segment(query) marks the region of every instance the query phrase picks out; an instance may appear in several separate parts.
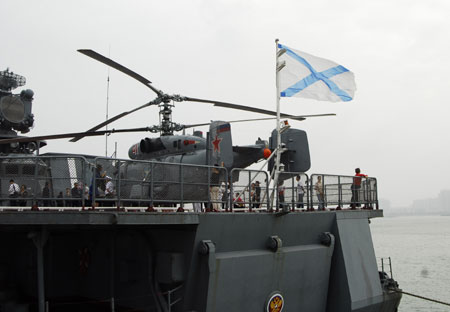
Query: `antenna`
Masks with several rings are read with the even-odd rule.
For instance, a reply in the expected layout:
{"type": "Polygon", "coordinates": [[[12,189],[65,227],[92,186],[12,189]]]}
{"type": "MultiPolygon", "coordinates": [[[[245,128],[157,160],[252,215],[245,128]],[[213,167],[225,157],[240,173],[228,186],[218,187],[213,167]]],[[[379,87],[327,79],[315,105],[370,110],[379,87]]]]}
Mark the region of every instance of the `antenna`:
{"type": "Polygon", "coordinates": [[[117,140],[115,143],[115,148],[113,154],[112,153],[111,158],[117,158],[117,140]]]}
{"type": "MultiPolygon", "coordinates": [[[[107,85],[106,104],[106,122],[109,118],[109,94],[110,76],[110,66],[108,66],[107,85]]],[[[108,157],[108,135],[106,132],[105,137],[105,157],[108,157]]],[[[109,45],[109,55],[108,55],[110,58],[110,54],[111,48],[109,45]]],[[[104,130],[108,130],[108,125],[106,125],[104,130]]]]}

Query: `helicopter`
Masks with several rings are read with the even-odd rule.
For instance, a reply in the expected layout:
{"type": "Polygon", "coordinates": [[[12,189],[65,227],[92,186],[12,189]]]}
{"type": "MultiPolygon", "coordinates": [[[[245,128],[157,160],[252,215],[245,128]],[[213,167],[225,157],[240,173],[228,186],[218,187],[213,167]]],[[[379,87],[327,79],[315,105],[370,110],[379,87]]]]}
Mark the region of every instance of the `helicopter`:
{"type": "MultiPolygon", "coordinates": [[[[159,105],[160,124],[146,129],[153,133],[160,132],[160,137],[154,138],[145,138],[130,147],[128,153],[130,159],[193,164],[202,165],[220,165],[230,170],[234,168],[245,168],[262,159],[270,156],[270,151],[274,150],[276,142],[271,138],[271,145],[259,138],[254,144],[243,146],[232,146],[231,127],[230,123],[274,119],[276,117],[229,121],[213,121],[209,123],[189,125],[184,125],[173,122],[172,117],[173,103],[187,101],[192,102],[213,104],[215,106],[263,114],[272,116],[276,116],[276,112],[258,108],[212,100],[208,100],[174,94],[174,95],[167,94],[161,90],[154,87],[151,81],[126,67],[90,49],[80,49],[78,52],[113,68],[135,79],[150,89],[156,94],[156,98],[145,104],[134,109],[117,115],[91,128],[87,132],[95,131],[123,117],[149,106],[159,105]],[[177,131],[183,131],[188,128],[209,125],[210,127],[205,140],[198,131],[191,136],[173,134],[177,131]]],[[[282,135],[283,143],[291,145],[290,156],[283,158],[285,167],[303,172],[308,170],[310,166],[309,153],[306,132],[296,129],[290,129],[282,135]],[[294,169],[293,164],[297,164],[294,169]]],[[[281,112],[281,117],[302,121],[308,117],[325,116],[336,115],[334,114],[324,114],[301,116],[295,116],[281,112]]],[[[83,138],[83,135],[72,138],[70,142],[75,142],[83,138]]]]}
{"type": "MultiPolygon", "coordinates": [[[[265,158],[270,158],[271,152],[277,148],[276,129],[272,133],[271,138],[267,141],[258,138],[254,144],[242,146],[232,146],[231,123],[275,119],[276,112],[259,108],[212,100],[184,96],[177,94],[168,94],[154,87],[151,81],[120,64],[92,50],[82,49],[79,52],[127,75],[143,84],[157,95],[154,99],[138,107],[114,116],[84,132],[56,134],[31,137],[20,137],[12,130],[19,130],[26,134],[34,123],[34,117],[31,113],[31,104],[34,93],[30,90],[21,91],[20,101],[9,101],[7,105],[0,104],[0,127],[6,131],[0,135],[0,153],[4,155],[15,154],[30,154],[46,145],[46,140],[72,138],[70,142],[76,142],[87,136],[97,136],[128,132],[144,132],[159,133],[159,137],[146,137],[131,146],[128,151],[129,158],[133,160],[153,161],[158,163],[183,164],[206,166],[221,166],[229,172],[234,168],[245,168],[265,158]],[[218,120],[200,124],[183,125],[172,121],[172,112],[175,103],[184,101],[211,104],[215,106],[263,114],[272,117],[229,121],[218,120]],[[158,106],[160,124],[139,128],[98,130],[130,114],[150,106],[158,106]],[[186,129],[208,125],[209,130],[204,138],[202,131],[195,131],[191,136],[184,133],[186,129]],[[9,117],[8,111],[14,112],[17,116],[9,117]],[[173,133],[183,131],[181,135],[173,133]]],[[[281,134],[281,140],[285,151],[280,159],[286,171],[295,172],[306,172],[310,167],[310,157],[306,131],[291,128],[286,121],[281,134]]],[[[123,163],[121,170],[110,170],[116,172],[120,171],[123,179],[139,180],[144,181],[149,178],[149,172],[144,169],[145,165],[138,163],[123,163]]],[[[152,170],[152,176],[176,176],[178,173],[176,169],[169,170],[167,166],[160,165],[152,170]]],[[[281,113],[282,118],[302,121],[309,117],[332,116],[336,114],[296,115],[281,113]]],[[[208,178],[210,171],[200,173],[196,172],[188,178],[192,181],[208,178]]],[[[13,78],[8,76],[10,88],[25,83],[18,76],[13,78]]],[[[169,192],[169,188],[178,187],[173,185],[160,186],[162,194],[169,192]]],[[[0,99],[1,104],[14,95],[2,93],[0,99]]],[[[122,187],[122,191],[131,193],[134,185],[122,187]]],[[[238,180],[239,174],[229,177],[229,183],[238,180]]],[[[269,171],[273,166],[273,160],[269,165],[269,171]]],[[[192,193],[187,188],[184,193],[192,193]]],[[[61,186],[57,189],[71,186],[61,186]]]]}
{"type": "MultiPolygon", "coordinates": [[[[168,94],[154,87],[151,81],[126,67],[90,49],[80,49],[79,52],[119,71],[131,77],[146,86],[156,94],[156,98],[136,108],[119,114],[103,122],[84,132],[60,134],[35,137],[5,137],[0,141],[1,147],[6,143],[22,144],[32,142],[40,147],[45,140],[67,138],[72,137],[71,142],[76,142],[87,136],[102,135],[114,133],[147,131],[153,133],[159,133],[160,137],[152,138],[146,137],[129,148],[128,155],[130,159],[139,160],[153,160],[163,162],[172,162],[202,165],[214,165],[221,164],[230,170],[235,167],[244,168],[271,154],[267,150],[273,151],[276,143],[273,134],[269,143],[259,138],[254,144],[243,146],[233,146],[231,136],[231,123],[275,119],[275,117],[228,121],[215,121],[199,124],[185,125],[173,122],[172,117],[173,103],[186,101],[212,104],[216,106],[268,115],[276,117],[276,112],[258,108],[230,103],[184,96],[177,94],[168,94]],[[156,105],[159,107],[160,124],[149,127],[125,129],[98,130],[123,117],[147,107],[156,105]],[[205,139],[200,131],[195,131],[193,135],[185,135],[184,131],[188,128],[211,125],[205,139]],[[175,135],[174,132],[183,131],[183,135],[175,135]]],[[[309,150],[307,144],[306,132],[298,129],[288,129],[282,136],[282,142],[289,146],[288,153],[292,156],[283,158],[285,167],[297,171],[306,172],[309,168],[309,150]],[[293,167],[293,163],[298,165],[293,167]]],[[[328,116],[333,116],[336,114],[321,114],[297,116],[285,113],[281,113],[280,117],[301,121],[309,117],[328,116]]],[[[27,90],[28,97],[30,98],[28,107],[30,122],[27,132],[34,121],[31,109],[32,90],[27,90]]],[[[5,114],[1,110],[0,119],[5,114]]]]}

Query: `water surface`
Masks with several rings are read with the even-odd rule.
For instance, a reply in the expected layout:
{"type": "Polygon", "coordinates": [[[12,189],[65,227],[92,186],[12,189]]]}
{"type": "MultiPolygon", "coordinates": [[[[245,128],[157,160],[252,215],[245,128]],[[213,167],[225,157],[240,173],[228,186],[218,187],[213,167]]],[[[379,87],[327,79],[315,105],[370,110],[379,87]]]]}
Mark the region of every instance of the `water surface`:
{"type": "MultiPolygon", "coordinates": [[[[450,216],[406,216],[404,217],[388,217],[371,219],[371,228],[374,246],[377,259],[381,257],[391,257],[393,265],[393,275],[402,290],[412,293],[450,303],[450,216]]],[[[450,312],[450,307],[426,301],[409,296],[404,294],[398,311],[403,312],[426,311],[440,312],[450,312]]]]}

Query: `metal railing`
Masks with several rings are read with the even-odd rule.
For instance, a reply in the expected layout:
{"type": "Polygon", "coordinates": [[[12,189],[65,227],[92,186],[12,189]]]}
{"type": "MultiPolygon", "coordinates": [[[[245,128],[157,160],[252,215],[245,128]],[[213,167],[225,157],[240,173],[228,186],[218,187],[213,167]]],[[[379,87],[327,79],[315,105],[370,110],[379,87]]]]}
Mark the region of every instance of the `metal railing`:
{"type": "Polygon", "coordinates": [[[55,206],[62,207],[78,207],[82,205],[84,201],[84,196],[72,196],[72,189],[76,182],[79,189],[83,190],[87,180],[87,170],[89,162],[83,157],[79,156],[70,157],[56,156],[24,157],[19,156],[17,157],[0,157],[0,197],[1,205],[28,207],[39,205],[45,207],[55,206]],[[16,191],[13,195],[11,192],[12,188],[16,191]]]}
{"type": "Polygon", "coordinates": [[[175,210],[193,209],[195,211],[241,211],[288,210],[292,211],[322,209],[339,209],[345,206],[356,208],[378,208],[377,191],[377,183],[375,178],[345,176],[318,174],[308,175],[304,173],[288,172],[280,173],[281,181],[276,189],[266,184],[269,179],[267,171],[234,168],[229,174],[226,168],[220,167],[107,158],[103,157],[63,156],[1,156],[0,161],[0,208],[5,207],[19,210],[50,207],[61,210],[99,208],[104,209],[111,208],[175,210]],[[12,194],[11,188],[18,190],[12,194]]]}
{"type": "Polygon", "coordinates": [[[311,177],[309,187],[309,196],[311,200],[311,207],[317,207],[319,210],[326,209],[326,207],[333,207],[336,209],[340,209],[347,205],[351,208],[364,208],[369,209],[378,208],[377,189],[377,183],[376,178],[370,177],[362,177],[335,175],[318,174],[313,174],[311,177]]]}
{"type": "Polygon", "coordinates": [[[276,211],[282,210],[286,211],[291,210],[291,211],[307,209],[311,209],[311,203],[310,198],[308,194],[309,176],[307,174],[298,172],[284,172],[279,176],[283,179],[278,183],[278,188],[271,190],[275,195],[274,206],[276,211]]]}
{"type": "Polygon", "coordinates": [[[235,168],[231,170],[231,178],[234,182],[230,184],[230,192],[226,197],[231,211],[235,210],[236,211],[245,210],[248,208],[249,211],[265,209],[270,206],[269,203],[269,189],[267,184],[268,178],[268,173],[264,171],[235,168]]]}
{"type": "Polygon", "coordinates": [[[228,173],[226,168],[175,163],[169,163],[101,158],[96,158],[94,162],[95,168],[93,176],[91,196],[94,206],[136,206],[153,207],[157,206],[174,207],[179,204],[182,208],[189,203],[205,203],[214,207],[222,204],[222,200],[219,196],[219,187],[228,181],[228,173]],[[108,183],[112,183],[112,192],[108,187],[108,183]]]}
{"type": "Polygon", "coordinates": [[[384,258],[383,257],[379,258],[380,261],[378,265],[379,265],[379,268],[380,272],[387,274],[388,277],[392,279],[393,279],[392,264],[391,257],[384,258]]]}

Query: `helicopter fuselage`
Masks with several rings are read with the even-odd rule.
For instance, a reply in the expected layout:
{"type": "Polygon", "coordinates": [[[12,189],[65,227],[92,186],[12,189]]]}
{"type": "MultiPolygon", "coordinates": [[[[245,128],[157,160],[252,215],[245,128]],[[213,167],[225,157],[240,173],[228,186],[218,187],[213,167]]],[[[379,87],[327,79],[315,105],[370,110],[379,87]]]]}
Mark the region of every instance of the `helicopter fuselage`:
{"type": "Polygon", "coordinates": [[[130,159],[139,160],[146,160],[153,159],[157,160],[165,158],[168,156],[180,155],[188,153],[192,153],[206,149],[206,139],[200,136],[186,135],[173,135],[171,136],[163,136],[155,138],[144,138],[138,143],[131,146],[128,152],[130,159]]]}
{"type": "MultiPolygon", "coordinates": [[[[174,135],[172,136],[163,136],[155,138],[146,138],[131,146],[128,153],[130,159],[137,160],[153,160],[162,162],[179,163],[199,165],[214,165],[208,156],[208,151],[214,150],[214,141],[213,139],[209,147],[206,139],[202,137],[193,135],[174,135]]],[[[241,147],[234,146],[232,156],[233,162],[227,166],[229,170],[234,167],[244,168],[256,162],[264,157],[264,150],[266,146],[263,141],[259,141],[255,144],[241,147]]]]}

